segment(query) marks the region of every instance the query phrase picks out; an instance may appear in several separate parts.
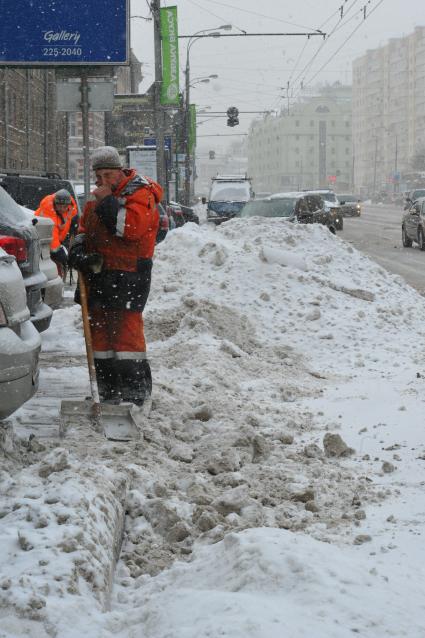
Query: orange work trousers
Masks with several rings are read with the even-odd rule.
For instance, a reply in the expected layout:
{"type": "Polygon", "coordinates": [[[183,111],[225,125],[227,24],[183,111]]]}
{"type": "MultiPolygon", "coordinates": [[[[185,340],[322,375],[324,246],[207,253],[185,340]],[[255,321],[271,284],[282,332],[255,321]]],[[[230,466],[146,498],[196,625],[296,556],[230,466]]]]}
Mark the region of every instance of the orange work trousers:
{"type": "Polygon", "coordinates": [[[105,309],[96,307],[90,310],[90,323],[94,355],[94,359],[134,359],[138,360],[146,358],[146,344],[144,334],[144,325],[141,311],[133,311],[125,309],[105,309]]]}

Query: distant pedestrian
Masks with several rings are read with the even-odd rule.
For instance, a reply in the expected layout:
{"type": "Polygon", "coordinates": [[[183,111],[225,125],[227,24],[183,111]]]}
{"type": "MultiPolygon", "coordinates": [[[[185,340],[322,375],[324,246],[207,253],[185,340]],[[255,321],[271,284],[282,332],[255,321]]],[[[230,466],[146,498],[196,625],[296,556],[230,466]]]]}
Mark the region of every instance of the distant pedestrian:
{"type": "Polygon", "coordinates": [[[199,219],[200,224],[205,223],[207,220],[207,202],[206,197],[203,196],[193,208],[194,211],[197,215],[199,219]]]}

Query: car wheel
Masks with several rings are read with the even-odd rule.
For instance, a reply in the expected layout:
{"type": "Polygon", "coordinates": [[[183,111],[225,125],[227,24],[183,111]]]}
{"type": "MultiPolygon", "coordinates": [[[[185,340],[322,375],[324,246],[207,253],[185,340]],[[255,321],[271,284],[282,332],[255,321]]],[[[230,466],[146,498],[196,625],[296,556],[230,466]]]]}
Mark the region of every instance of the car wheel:
{"type": "Polygon", "coordinates": [[[404,225],[402,228],[402,241],[403,247],[411,247],[412,245],[412,240],[407,236],[406,231],[404,225]]]}
{"type": "Polygon", "coordinates": [[[424,251],[425,249],[425,239],[424,234],[422,229],[420,228],[418,231],[418,242],[420,250],[424,251]]]}

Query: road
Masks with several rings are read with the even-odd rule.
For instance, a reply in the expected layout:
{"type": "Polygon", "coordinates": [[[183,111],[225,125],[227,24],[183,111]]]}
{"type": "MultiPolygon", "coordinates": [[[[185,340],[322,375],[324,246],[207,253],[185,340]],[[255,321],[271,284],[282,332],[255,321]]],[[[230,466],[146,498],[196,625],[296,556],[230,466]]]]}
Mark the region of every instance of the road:
{"type": "Polygon", "coordinates": [[[344,218],[344,231],[337,233],[359,250],[371,257],[390,272],[400,275],[413,287],[425,296],[425,252],[420,251],[416,243],[410,248],[403,248],[401,238],[401,221],[403,213],[402,207],[383,205],[364,205],[361,218],[344,218]]]}

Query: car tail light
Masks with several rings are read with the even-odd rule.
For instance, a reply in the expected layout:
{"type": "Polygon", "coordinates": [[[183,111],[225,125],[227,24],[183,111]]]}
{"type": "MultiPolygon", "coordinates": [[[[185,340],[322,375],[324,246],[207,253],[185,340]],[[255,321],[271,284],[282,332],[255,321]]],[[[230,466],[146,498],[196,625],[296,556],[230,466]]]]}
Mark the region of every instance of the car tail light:
{"type": "Polygon", "coordinates": [[[18,263],[21,263],[27,261],[28,257],[27,249],[25,241],[23,239],[11,236],[0,235],[0,247],[6,252],[11,255],[15,256],[18,263]]]}
{"type": "Polygon", "coordinates": [[[6,315],[4,311],[3,307],[0,303],[0,327],[8,325],[7,324],[7,320],[6,315]]]}

